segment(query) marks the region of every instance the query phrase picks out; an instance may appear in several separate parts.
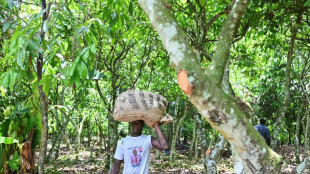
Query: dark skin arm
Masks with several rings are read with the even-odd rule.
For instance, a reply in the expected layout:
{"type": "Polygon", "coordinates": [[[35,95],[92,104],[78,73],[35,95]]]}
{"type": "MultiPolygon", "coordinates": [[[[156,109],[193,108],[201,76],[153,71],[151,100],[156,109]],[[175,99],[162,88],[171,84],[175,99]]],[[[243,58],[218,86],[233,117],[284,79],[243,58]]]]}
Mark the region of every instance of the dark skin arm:
{"type": "Polygon", "coordinates": [[[118,174],[120,169],[120,166],[123,161],[124,160],[119,160],[115,159],[115,161],[112,167],[110,174],[118,174]]]}
{"type": "Polygon", "coordinates": [[[166,139],[159,127],[159,124],[161,123],[157,123],[153,126],[155,129],[155,131],[158,137],[158,139],[157,139],[152,136],[151,138],[151,142],[153,147],[158,150],[167,150],[169,147],[166,139]]]}

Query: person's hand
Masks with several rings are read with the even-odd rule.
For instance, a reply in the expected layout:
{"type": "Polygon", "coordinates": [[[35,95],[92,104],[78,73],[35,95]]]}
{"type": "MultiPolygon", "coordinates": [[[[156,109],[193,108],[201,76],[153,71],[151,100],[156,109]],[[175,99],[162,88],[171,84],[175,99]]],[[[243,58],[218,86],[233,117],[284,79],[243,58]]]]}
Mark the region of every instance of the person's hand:
{"type": "Polygon", "coordinates": [[[160,126],[162,123],[159,121],[153,125],[153,128],[157,127],[155,126],[160,126]]]}

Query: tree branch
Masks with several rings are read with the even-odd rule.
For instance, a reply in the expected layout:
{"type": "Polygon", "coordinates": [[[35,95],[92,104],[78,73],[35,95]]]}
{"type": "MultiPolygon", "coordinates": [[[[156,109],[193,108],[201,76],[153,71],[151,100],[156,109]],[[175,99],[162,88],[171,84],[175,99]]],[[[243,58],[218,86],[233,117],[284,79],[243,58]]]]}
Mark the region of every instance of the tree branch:
{"type": "Polygon", "coordinates": [[[229,57],[229,53],[231,46],[231,45],[240,25],[240,22],[243,15],[249,2],[249,0],[245,0],[247,1],[239,1],[235,2],[226,20],[223,25],[219,34],[217,46],[214,56],[210,65],[208,73],[212,81],[221,84],[223,76],[226,63],[229,57]]]}

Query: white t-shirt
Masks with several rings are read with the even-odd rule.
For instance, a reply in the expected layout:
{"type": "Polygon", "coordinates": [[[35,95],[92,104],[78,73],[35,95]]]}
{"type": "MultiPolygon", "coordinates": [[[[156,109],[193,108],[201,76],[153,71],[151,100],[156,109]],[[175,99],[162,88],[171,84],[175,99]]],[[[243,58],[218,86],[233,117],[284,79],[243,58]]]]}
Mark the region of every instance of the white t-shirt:
{"type": "Polygon", "coordinates": [[[151,139],[151,135],[142,135],[138,137],[134,137],[128,136],[122,139],[118,142],[116,151],[114,157],[116,159],[120,160],[124,160],[124,167],[123,174],[147,174],[149,173],[150,151],[151,147],[152,149],[151,139]]]}

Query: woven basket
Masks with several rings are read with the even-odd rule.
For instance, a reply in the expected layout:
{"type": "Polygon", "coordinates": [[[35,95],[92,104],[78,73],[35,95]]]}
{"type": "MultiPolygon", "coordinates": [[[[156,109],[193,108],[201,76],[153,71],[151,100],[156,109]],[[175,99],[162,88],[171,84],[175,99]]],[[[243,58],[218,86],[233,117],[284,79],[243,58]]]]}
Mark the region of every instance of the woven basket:
{"type": "Polygon", "coordinates": [[[114,109],[113,118],[118,121],[127,122],[138,120],[144,120],[148,126],[152,126],[156,123],[160,121],[162,123],[167,123],[173,121],[173,118],[167,114],[166,115],[165,109],[166,111],[167,102],[165,98],[160,95],[153,93],[135,90],[130,90],[132,91],[127,91],[120,94],[116,100],[114,109]]]}

